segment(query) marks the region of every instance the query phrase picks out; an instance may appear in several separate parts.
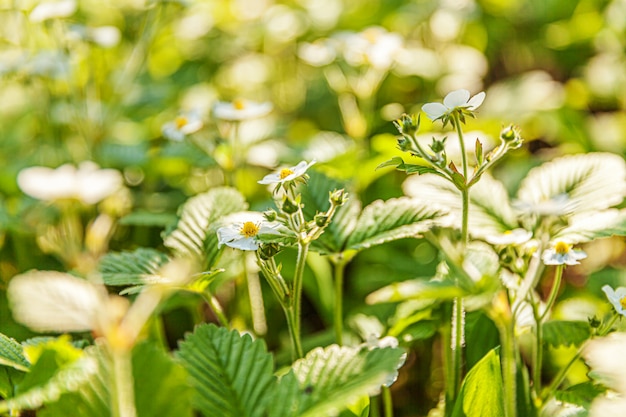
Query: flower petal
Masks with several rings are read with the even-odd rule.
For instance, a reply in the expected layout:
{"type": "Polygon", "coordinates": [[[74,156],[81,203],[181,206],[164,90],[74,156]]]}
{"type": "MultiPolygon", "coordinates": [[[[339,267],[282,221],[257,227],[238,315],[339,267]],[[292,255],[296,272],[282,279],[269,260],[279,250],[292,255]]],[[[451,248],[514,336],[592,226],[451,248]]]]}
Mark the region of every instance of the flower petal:
{"type": "Polygon", "coordinates": [[[443,116],[447,113],[448,109],[447,107],[440,103],[428,103],[422,106],[422,110],[426,113],[427,117],[433,121],[437,120],[443,116]]]}
{"type": "Polygon", "coordinates": [[[478,108],[483,102],[486,96],[486,92],[480,92],[471,98],[467,103],[467,108],[470,110],[474,110],[478,108]]]}
{"type": "Polygon", "coordinates": [[[456,107],[466,106],[470,97],[470,91],[463,89],[459,89],[461,90],[456,90],[449,93],[444,99],[443,103],[448,109],[452,109],[456,107]]]}

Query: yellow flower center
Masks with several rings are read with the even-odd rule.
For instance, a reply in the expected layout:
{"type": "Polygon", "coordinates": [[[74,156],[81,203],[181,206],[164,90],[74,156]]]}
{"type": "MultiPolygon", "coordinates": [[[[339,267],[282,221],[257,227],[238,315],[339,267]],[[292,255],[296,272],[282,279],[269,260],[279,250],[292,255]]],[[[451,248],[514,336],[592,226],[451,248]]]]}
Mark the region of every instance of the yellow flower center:
{"type": "Polygon", "coordinates": [[[249,238],[253,237],[257,235],[259,231],[259,228],[255,223],[251,222],[245,222],[242,227],[240,231],[240,234],[248,238],[249,238]]]}
{"type": "Polygon", "coordinates": [[[280,172],[280,178],[281,180],[284,179],[290,175],[291,175],[294,173],[291,169],[287,168],[283,168],[280,172]]]}
{"type": "Polygon", "coordinates": [[[567,254],[570,250],[570,245],[564,242],[560,241],[559,241],[555,244],[555,248],[556,253],[563,255],[563,254],[567,254]]]}
{"type": "Polygon", "coordinates": [[[620,299],[620,304],[624,310],[625,308],[626,310],[626,296],[620,299]]]}
{"type": "Polygon", "coordinates": [[[186,125],[188,124],[188,120],[186,117],[182,116],[178,116],[175,120],[175,124],[178,129],[180,129],[186,125]]]}
{"type": "Polygon", "coordinates": [[[514,233],[510,230],[506,230],[504,233],[504,235],[511,235],[514,233]]]}
{"type": "Polygon", "coordinates": [[[246,105],[245,101],[241,99],[235,99],[232,104],[233,104],[233,107],[237,110],[241,110],[245,109],[246,105]]]}
{"type": "Polygon", "coordinates": [[[362,32],[362,36],[369,42],[372,44],[376,43],[379,37],[379,31],[375,28],[368,28],[362,32]]]}

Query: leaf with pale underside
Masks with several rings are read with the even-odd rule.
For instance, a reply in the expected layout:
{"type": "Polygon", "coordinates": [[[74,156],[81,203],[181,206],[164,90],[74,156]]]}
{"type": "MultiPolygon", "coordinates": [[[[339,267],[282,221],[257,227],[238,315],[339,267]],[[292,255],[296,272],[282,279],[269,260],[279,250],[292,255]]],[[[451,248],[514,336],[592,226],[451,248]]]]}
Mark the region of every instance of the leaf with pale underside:
{"type": "Polygon", "coordinates": [[[148,248],[139,248],[131,252],[130,251],[117,253],[113,252],[105,255],[100,262],[99,269],[104,284],[114,286],[141,285],[161,282],[164,279],[159,274],[160,269],[170,260],[168,256],[154,249],[148,248]]]}
{"type": "Polygon", "coordinates": [[[228,187],[213,188],[205,193],[200,194],[189,199],[179,210],[179,221],[173,230],[164,233],[164,245],[172,250],[175,257],[186,257],[191,256],[200,260],[204,270],[214,267],[221,251],[216,233],[221,218],[227,215],[245,210],[247,206],[245,199],[238,190],[228,187]]]}

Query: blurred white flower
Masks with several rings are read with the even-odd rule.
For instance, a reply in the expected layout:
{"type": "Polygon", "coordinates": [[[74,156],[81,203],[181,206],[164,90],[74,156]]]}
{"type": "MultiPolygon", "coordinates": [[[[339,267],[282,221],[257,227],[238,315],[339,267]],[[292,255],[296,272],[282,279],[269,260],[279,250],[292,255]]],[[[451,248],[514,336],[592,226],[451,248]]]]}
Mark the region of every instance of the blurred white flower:
{"type": "Polygon", "coordinates": [[[359,33],[349,32],[341,32],[334,36],[340,42],[340,48],[347,63],[353,66],[370,65],[375,68],[383,71],[389,69],[395,61],[396,55],[402,50],[404,41],[402,37],[396,33],[392,33],[381,27],[375,26],[367,28],[359,33]]]}
{"type": "Polygon", "coordinates": [[[202,120],[197,112],[191,111],[180,114],[172,121],[165,123],[162,127],[162,133],[165,138],[176,141],[183,141],[186,136],[196,132],[202,128],[203,124],[202,120]]]}
{"type": "Polygon", "coordinates": [[[328,39],[319,39],[312,43],[305,42],[299,45],[298,50],[298,57],[310,65],[318,67],[327,65],[333,62],[336,56],[336,52],[330,40],[328,39]]]}
{"type": "Polygon", "coordinates": [[[489,243],[495,245],[519,245],[528,242],[532,236],[532,232],[526,230],[521,228],[516,228],[518,229],[508,230],[500,234],[486,235],[485,240],[489,243]]]}
{"type": "Polygon", "coordinates": [[[99,46],[107,48],[115,46],[120,42],[121,36],[120,30],[114,26],[99,26],[101,27],[89,28],[88,30],[88,34],[91,40],[99,46]]]}
{"type": "Polygon", "coordinates": [[[260,103],[241,99],[237,99],[231,102],[217,102],[214,107],[213,112],[214,116],[219,119],[229,121],[239,121],[253,119],[265,116],[271,112],[274,106],[269,102],[262,102],[260,103]]]}
{"type": "Polygon", "coordinates": [[[87,161],[81,163],[77,169],[73,165],[67,164],[55,169],[44,167],[32,167],[24,169],[18,174],[17,181],[20,188],[23,192],[37,199],[48,201],[64,199],[76,199],[86,204],[95,204],[119,190],[123,184],[123,177],[119,171],[111,169],[100,169],[98,165],[92,162],[87,161]]]}
{"type": "Polygon", "coordinates": [[[45,1],[40,3],[33,9],[29,15],[29,20],[35,23],[44,21],[50,19],[66,17],[71,16],[77,10],[77,4],[75,0],[62,0],[58,1],[45,1]]]}
{"type": "Polygon", "coordinates": [[[563,241],[556,241],[551,248],[544,250],[542,257],[542,259],[545,265],[575,265],[580,263],[578,261],[587,257],[587,255],[584,251],[572,249],[572,245],[563,241]]]}
{"type": "Polygon", "coordinates": [[[615,309],[617,313],[623,316],[626,316],[626,287],[620,287],[614,290],[613,288],[608,285],[604,285],[602,288],[608,299],[615,309]]]}
{"type": "Polygon", "coordinates": [[[481,105],[485,98],[485,92],[481,92],[470,98],[470,91],[463,89],[453,91],[446,95],[442,103],[428,103],[423,106],[422,109],[430,119],[434,121],[450,114],[457,109],[465,109],[470,111],[474,111],[481,105]]]}
{"type": "Polygon", "coordinates": [[[66,78],[69,74],[71,69],[68,56],[60,51],[46,50],[42,50],[28,59],[24,65],[23,70],[30,75],[43,76],[57,79],[62,78],[66,78]]]}
{"type": "Polygon", "coordinates": [[[257,239],[257,235],[262,234],[277,234],[278,223],[268,222],[265,218],[262,213],[254,212],[248,212],[246,213],[241,213],[237,216],[230,216],[224,221],[226,222],[230,219],[237,219],[241,221],[235,221],[225,226],[218,228],[217,233],[219,246],[226,245],[233,248],[243,250],[253,251],[259,249],[259,243],[257,239]]]}
{"type": "Polygon", "coordinates": [[[622,416],[626,407],[626,367],[625,362],[621,360],[626,350],[626,333],[616,332],[603,338],[593,339],[588,343],[583,352],[583,356],[587,364],[591,369],[593,377],[612,390],[595,398],[591,406],[589,416],[592,417],[605,417],[622,416]]]}
{"type": "Polygon", "coordinates": [[[288,168],[284,168],[274,173],[266,175],[263,179],[258,181],[259,184],[282,184],[287,182],[292,181],[304,175],[310,166],[312,166],[316,162],[315,160],[308,163],[304,161],[299,162],[296,166],[293,166],[288,168]]]}

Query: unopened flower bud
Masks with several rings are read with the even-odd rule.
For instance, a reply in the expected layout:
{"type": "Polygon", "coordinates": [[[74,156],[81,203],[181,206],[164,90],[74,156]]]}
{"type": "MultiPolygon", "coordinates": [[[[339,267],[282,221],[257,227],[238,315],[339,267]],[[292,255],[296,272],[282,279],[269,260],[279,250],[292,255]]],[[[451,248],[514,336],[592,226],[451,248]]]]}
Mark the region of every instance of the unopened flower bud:
{"type": "Polygon", "coordinates": [[[290,197],[286,196],[283,198],[281,210],[288,214],[293,214],[299,211],[299,205],[298,203],[293,201],[290,197]]]}
{"type": "Polygon", "coordinates": [[[272,209],[266,210],[263,214],[265,218],[268,222],[272,222],[276,220],[277,216],[277,212],[272,209]]]}
{"type": "Polygon", "coordinates": [[[280,252],[282,249],[279,244],[273,243],[267,243],[265,244],[261,244],[259,248],[259,255],[262,260],[268,260],[270,259],[280,252]]]}
{"type": "Polygon", "coordinates": [[[510,125],[501,130],[500,137],[502,141],[508,144],[514,148],[520,147],[522,143],[522,139],[519,132],[518,128],[512,125],[510,125]]]}
{"type": "Polygon", "coordinates": [[[412,135],[416,133],[419,129],[420,121],[418,116],[413,115],[403,114],[401,117],[393,122],[395,126],[401,134],[412,135]]]}
{"type": "Polygon", "coordinates": [[[328,222],[329,218],[327,215],[323,214],[316,214],[314,218],[315,224],[319,227],[325,227],[328,222]]]}
{"type": "Polygon", "coordinates": [[[335,190],[331,192],[330,191],[330,195],[329,199],[331,203],[332,204],[336,206],[340,206],[344,204],[347,200],[347,194],[344,189],[339,189],[341,190],[335,190]]]}

